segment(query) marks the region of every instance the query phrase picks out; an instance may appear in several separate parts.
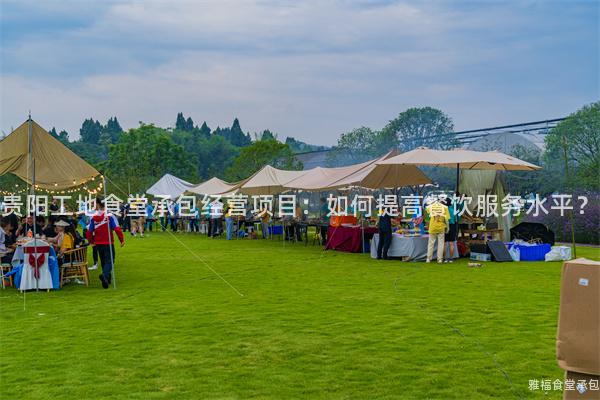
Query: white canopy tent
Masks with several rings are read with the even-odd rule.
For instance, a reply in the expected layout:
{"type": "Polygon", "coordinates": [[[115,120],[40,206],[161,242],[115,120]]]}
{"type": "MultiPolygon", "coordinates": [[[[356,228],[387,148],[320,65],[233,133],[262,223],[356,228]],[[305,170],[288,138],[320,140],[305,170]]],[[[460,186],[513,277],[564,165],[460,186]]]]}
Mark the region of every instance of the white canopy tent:
{"type": "Polygon", "coordinates": [[[239,191],[248,195],[272,195],[282,193],[291,189],[284,185],[290,181],[299,177],[307,173],[307,171],[293,171],[281,170],[268,165],[265,166],[241,184],[238,188],[239,191]]]}
{"type": "Polygon", "coordinates": [[[189,193],[203,195],[224,195],[235,192],[237,189],[243,182],[229,183],[216,177],[214,177],[206,181],[190,188],[186,191],[189,193]]]}
{"type": "Polygon", "coordinates": [[[159,195],[164,196],[169,196],[170,199],[175,199],[190,189],[194,185],[186,181],[167,173],[162,177],[153,185],[145,193],[157,196],[159,195]]]}

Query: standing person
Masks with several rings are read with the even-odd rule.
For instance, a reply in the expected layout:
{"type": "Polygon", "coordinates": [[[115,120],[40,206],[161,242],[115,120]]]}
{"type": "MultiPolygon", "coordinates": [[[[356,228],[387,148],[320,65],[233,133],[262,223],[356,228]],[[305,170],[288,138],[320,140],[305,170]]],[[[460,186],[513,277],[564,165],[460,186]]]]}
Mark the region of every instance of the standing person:
{"type": "Polygon", "coordinates": [[[191,214],[192,214],[191,218],[189,222],[189,228],[190,232],[194,232],[198,233],[199,231],[199,224],[200,212],[196,204],[194,206],[191,210],[191,214]]]}
{"type": "Polygon", "coordinates": [[[133,208],[130,207],[129,216],[130,214],[130,234],[134,237],[139,233],[142,238],[144,237],[144,229],[146,221],[146,209],[144,205],[141,201],[133,202],[133,208]]]}
{"type": "MultiPolygon", "coordinates": [[[[456,197],[454,199],[447,197],[444,203],[448,208],[449,216],[449,227],[445,235],[445,243],[447,244],[445,254],[447,250],[449,255],[445,262],[451,262],[452,264],[455,251],[455,247],[457,238],[458,230],[458,222],[459,218],[458,211],[462,205],[458,201],[456,197]]],[[[458,196],[458,191],[455,195],[458,196]]]]}
{"type": "Polygon", "coordinates": [[[261,221],[261,231],[263,239],[265,239],[269,238],[269,227],[271,215],[266,207],[259,209],[259,211],[257,215],[257,217],[259,217],[261,221]]]}
{"type": "Polygon", "coordinates": [[[145,230],[152,232],[153,228],[154,218],[154,207],[149,202],[146,207],[146,217],[145,230]]]}
{"type": "Polygon", "coordinates": [[[321,224],[320,229],[320,234],[322,242],[322,246],[327,244],[327,234],[330,222],[330,215],[329,217],[330,212],[329,207],[325,198],[320,199],[321,204],[320,213],[321,224]]]}
{"type": "Polygon", "coordinates": [[[429,218],[429,230],[427,256],[426,261],[427,263],[431,262],[434,247],[437,240],[437,262],[441,264],[444,258],[444,240],[445,234],[449,228],[449,221],[450,217],[448,207],[438,200],[436,200],[426,208],[429,218]]]}
{"type": "Polygon", "coordinates": [[[104,199],[100,197],[96,199],[96,212],[91,219],[87,232],[87,238],[90,243],[96,246],[102,268],[102,274],[98,277],[102,283],[103,288],[107,289],[111,282],[111,273],[113,268],[115,253],[113,231],[116,233],[122,247],[125,245],[123,233],[115,216],[105,211],[104,199]]]}
{"type": "Polygon", "coordinates": [[[303,242],[303,230],[308,228],[303,224],[306,220],[306,215],[303,211],[299,203],[297,203],[295,208],[295,212],[293,224],[297,242],[303,242]]]}
{"type": "Polygon", "coordinates": [[[222,231],[223,202],[221,204],[219,197],[211,203],[210,213],[211,225],[211,237],[215,238],[213,237],[220,235],[222,231]]]}
{"type": "Polygon", "coordinates": [[[203,216],[203,218],[205,218],[207,222],[207,237],[211,237],[212,235],[212,227],[211,210],[211,206],[212,202],[207,202],[204,208],[206,211],[203,216]]]}
{"type": "Polygon", "coordinates": [[[172,232],[176,232],[177,230],[177,210],[175,202],[173,200],[169,200],[168,208],[168,218],[170,227],[172,232]]]}
{"type": "Polygon", "coordinates": [[[225,211],[226,231],[226,238],[227,240],[231,240],[233,235],[234,225],[234,221],[231,208],[228,204],[227,207],[225,211]]]}
{"type": "Polygon", "coordinates": [[[377,259],[381,259],[388,260],[388,251],[391,244],[392,238],[392,225],[391,216],[385,211],[380,214],[378,222],[378,226],[379,240],[377,250],[377,259]]]}

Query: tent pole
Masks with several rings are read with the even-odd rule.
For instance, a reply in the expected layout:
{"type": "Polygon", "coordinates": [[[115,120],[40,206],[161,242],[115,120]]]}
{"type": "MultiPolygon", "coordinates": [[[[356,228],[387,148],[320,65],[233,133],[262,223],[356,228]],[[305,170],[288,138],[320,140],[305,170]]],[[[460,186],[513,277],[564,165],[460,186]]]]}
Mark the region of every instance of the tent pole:
{"type": "MultiPolygon", "coordinates": [[[[355,207],[354,213],[357,213],[357,217],[359,218],[361,229],[361,242],[362,248],[361,250],[364,255],[365,252],[365,242],[364,225],[364,221],[359,211],[358,214],[355,207]]],[[[365,189],[363,188],[358,188],[358,193],[363,195],[364,191],[360,189],[365,189]]]]}
{"type": "MultiPolygon", "coordinates": [[[[34,250],[34,254],[37,261],[37,257],[38,258],[36,237],[37,233],[36,227],[37,219],[37,205],[35,193],[35,161],[32,154],[32,122],[31,115],[29,112],[28,121],[28,151],[29,163],[32,173],[31,185],[30,189],[30,193],[33,197],[33,230],[34,250]]],[[[39,291],[39,280],[36,276],[36,292],[39,291]]]]}
{"type": "MultiPolygon", "coordinates": [[[[110,229],[110,223],[108,223],[107,230],[108,228],[109,247],[109,251],[111,259],[111,272],[113,284],[113,287],[116,291],[116,279],[114,271],[114,263],[113,244],[113,240],[112,233],[110,229]]],[[[107,192],[106,179],[104,175],[102,175],[103,183],[104,198],[105,200],[107,196],[107,192]]],[[[108,217],[107,212],[105,208],[105,213],[106,217],[108,217]]]]}
{"type": "Polygon", "coordinates": [[[456,166],[456,181],[455,192],[457,193],[459,192],[459,188],[460,172],[459,163],[457,163],[456,166]]]}
{"type": "MultiPolygon", "coordinates": [[[[570,180],[568,160],[568,156],[567,143],[565,135],[563,134],[561,139],[565,164],[565,168],[566,182],[567,186],[569,186],[570,180]]],[[[571,208],[569,215],[570,222],[571,226],[571,232],[572,246],[573,258],[577,258],[575,240],[575,228],[573,216],[573,211],[571,208]]]]}

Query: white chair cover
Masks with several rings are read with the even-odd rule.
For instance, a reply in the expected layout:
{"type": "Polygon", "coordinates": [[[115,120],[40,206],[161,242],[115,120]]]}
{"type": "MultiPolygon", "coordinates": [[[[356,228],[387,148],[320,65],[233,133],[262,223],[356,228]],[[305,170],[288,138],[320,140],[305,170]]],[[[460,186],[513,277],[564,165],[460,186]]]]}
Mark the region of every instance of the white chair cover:
{"type": "Polygon", "coordinates": [[[30,241],[23,246],[24,256],[24,261],[19,290],[42,289],[53,289],[52,278],[48,264],[50,248],[48,243],[40,239],[36,239],[30,241]]]}

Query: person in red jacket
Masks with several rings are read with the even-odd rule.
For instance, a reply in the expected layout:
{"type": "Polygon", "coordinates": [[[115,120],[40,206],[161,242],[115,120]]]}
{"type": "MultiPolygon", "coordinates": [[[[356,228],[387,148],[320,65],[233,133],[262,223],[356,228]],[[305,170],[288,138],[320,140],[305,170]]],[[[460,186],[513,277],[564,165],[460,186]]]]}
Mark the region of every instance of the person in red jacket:
{"type": "Polygon", "coordinates": [[[115,253],[114,244],[113,231],[116,233],[122,248],[124,245],[124,238],[123,233],[118,224],[117,218],[112,214],[105,211],[104,199],[100,198],[96,198],[96,212],[92,217],[86,233],[87,238],[90,244],[96,247],[102,268],[102,273],[99,277],[102,284],[103,288],[107,289],[111,282],[111,274],[113,267],[115,253]]]}

